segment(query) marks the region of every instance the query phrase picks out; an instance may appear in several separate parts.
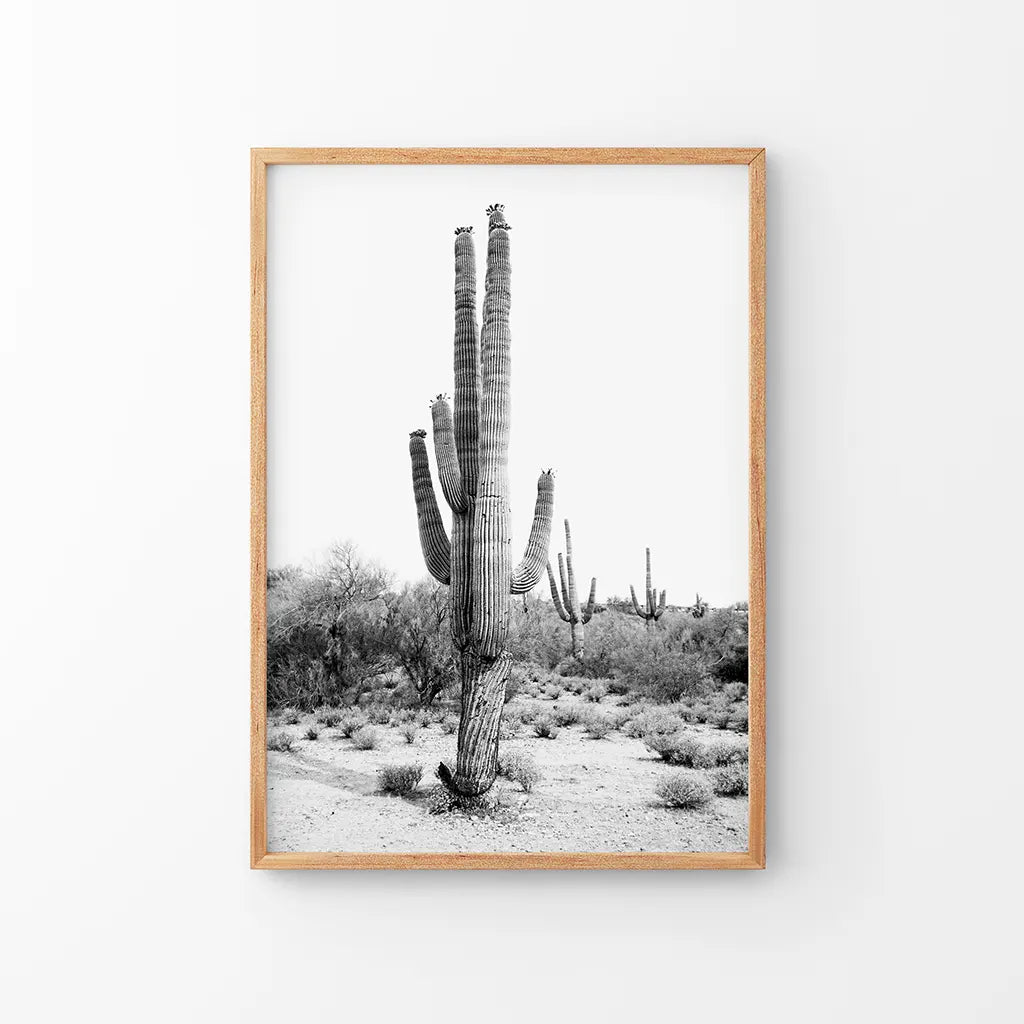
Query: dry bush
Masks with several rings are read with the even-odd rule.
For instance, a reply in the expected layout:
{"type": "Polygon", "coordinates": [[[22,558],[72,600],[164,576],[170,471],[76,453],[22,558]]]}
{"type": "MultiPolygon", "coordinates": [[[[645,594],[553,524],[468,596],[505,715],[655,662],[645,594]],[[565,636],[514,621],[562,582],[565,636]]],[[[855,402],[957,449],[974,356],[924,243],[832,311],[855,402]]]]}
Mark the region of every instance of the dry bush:
{"type": "Polygon", "coordinates": [[[284,709],[283,716],[284,723],[288,725],[299,725],[301,718],[300,712],[293,708],[284,709]]]}
{"type": "Polygon", "coordinates": [[[692,737],[679,733],[672,734],[660,733],[652,733],[642,737],[645,745],[669,764],[679,765],[690,767],[694,766],[694,756],[703,749],[702,744],[692,737]]]}
{"type": "Polygon", "coordinates": [[[707,768],[730,764],[747,762],[749,757],[749,749],[746,740],[742,737],[717,737],[705,743],[703,756],[697,759],[696,767],[703,767],[707,768]]]}
{"type": "Polygon", "coordinates": [[[749,713],[747,707],[744,705],[733,710],[729,720],[729,727],[735,731],[747,733],[749,725],[749,713]]]}
{"type": "Polygon", "coordinates": [[[519,712],[521,720],[524,725],[529,725],[542,713],[541,708],[535,703],[521,705],[519,712]]]}
{"type": "Polygon", "coordinates": [[[562,695],[562,688],[557,684],[549,684],[544,689],[544,696],[550,700],[556,700],[562,695]]]}
{"type": "Polygon", "coordinates": [[[499,760],[499,773],[513,783],[518,783],[525,793],[531,792],[541,776],[534,757],[525,751],[514,748],[501,753],[499,760]]]}
{"type": "Polygon", "coordinates": [[[596,709],[590,709],[581,719],[585,729],[590,737],[597,740],[605,738],[614,728],[611,718],[596,709]]]}
{"type": "Polygon", "coordinates": [[[557,738],[559,731],[559,727],[551,715],[544,715],[537,718],[533,723],[533,732],[540,738],[553,739],[557,738]]]}
{"type": "Polygon", "coordinates": [[[619,707],[613,707],[606,712],[613,724],[613,729],[620,729],[632,720],[633,715],[630,710],[619,707]]]}
{"type": "Polygon", "coordinates": [[[667,806],[675,808],[695,809],[703,807],[710,803],[714,796],[712,784],[703,773],[687,769],[681,769],[658,781],[655,792],[667,806]]]}
{"type": "Polygon", "coordinates": [[[342,717],[341,713],[338,709],[329,707],[324,707],[317,713],[317,722],[321,725],[327,728],[332,728],[338,725],[342,717]]]}
{"type": "Polygon", "coordinates": [[[641,713],[632,719],[626,729],[627,735],[634,738],[642,738],[654,734],[674,734],[680,730],[681,720],[663,709],[650,709],[641,713]]]}
{"type": "Polygon", "coordinates": [[[356,732],[367,724],[366,716],[360,711],[355,711],[341,717],[338,723],[339,731],[343,737],[350,738],[356,732]]]}
{"type": "Polygon", "coordinates": [[[598,703],[608,694],[608,688],[606,684],[602,682],[597,682],[586,689],[583,693],[584,700],[594,703],[598,703]]]}
{"type": "Polygon", "coordinates": [[[444,734],[449,735],[456,733],[459,727],[460,719],[458,715],[449,714],[444,717],[441,722],[441,729],[444,734]]]}
{"type": "Polygon", "coordinates": [[[561,686],[565,692],[578,695],[583,693],[587,689],[589,681],[585,678],[577,676],[564,676],[561,680],[561,686]]]}
{"type": "Polygon", "coordinates": [[[351,737],[351,742],[356,749],[363,750],[369,750],[377,748],[380,744],[382,738],[380,730],[370,725],[365,725],[354,732],[351,737]]]}
{"type": "Polygon", "coordinates": [[[580,709],[575,705],[566,704],[564,705],[557,705],[551,709],[550,714],[558,726],[565,727],[573,725],[579,722],[581,718],[580,709]]]}
{"type": "Polygon", "coordinates": [[[401,726],[399,731],[405,740],[407,744],[414,744],[421,728],[414,722],[410,721],[401,726]]]}
{"type": "Polygon", "coordinates": [[[268,735],[267,748],[274,751],[288,751],[292,750],[293,738],[288,732],[281,731],[268,735]]]}
{"type": "Polygon", "coordinates": [[[304,735],[305,740],[316,741],[319,736],[319,732],[315,726],[310,726],[304,735]]]}
{"type": "Polygon", "coordinates": [[[367,717],[370,723],[376,725],[387,725],[391,724],[392,714],[392,709],[382,704],[372,704],[367,706],[366,711],[367,717]]]}
{"type": "Polygon", "coordinates": [[[748,765],[744,763],[730,764],[715,769],[711,774],[715,793],[722,796],[739,796],[748,794],[748,765]]]}
{"type": "Polygon", "coordinates": [[[379,784],[381,791],[403,795],[407,795],[413,791],[422,779],[422,766],[415,764],[409,765],[389,765],[381,767],[378,771],[379,784]]]}

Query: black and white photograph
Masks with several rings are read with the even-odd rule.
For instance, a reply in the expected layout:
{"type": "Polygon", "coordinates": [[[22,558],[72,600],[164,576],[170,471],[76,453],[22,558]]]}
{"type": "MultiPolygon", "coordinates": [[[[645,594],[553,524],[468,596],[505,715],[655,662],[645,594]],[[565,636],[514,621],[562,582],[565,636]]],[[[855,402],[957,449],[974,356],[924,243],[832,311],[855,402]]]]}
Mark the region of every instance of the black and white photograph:
{"type": "Polygon", "coordinates": [[[750,470],[748,169],[743,166],[273,166],[267,177],[266,829],[270,853],[738,853],[748,850],[750,470]]]}

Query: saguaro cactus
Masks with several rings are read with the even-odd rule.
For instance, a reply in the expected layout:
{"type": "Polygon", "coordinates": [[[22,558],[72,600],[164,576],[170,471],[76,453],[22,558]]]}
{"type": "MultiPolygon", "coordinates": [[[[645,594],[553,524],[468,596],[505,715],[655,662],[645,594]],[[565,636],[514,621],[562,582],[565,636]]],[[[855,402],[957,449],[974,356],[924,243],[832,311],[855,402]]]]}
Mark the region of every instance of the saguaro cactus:
{"type": "Polygon", "coordinates": [[[450,541],[441,518],[431,478],[423,429],[410,434],[412,474],[421,545],[428,570],[439,581],[450,586],[452,639],[460,667],[462,708],[455,773],[442,763],[437,773],[450,789],[464,795],[482,794],[492,785],[497,773],[498,729],[511,662],[507,647],[512,595],[529,593],[537,583],[546,564],[553,505],[553,476],[549,470],[540,475],[533,523],[523,559],[513,567],[510,552],[508,457],[510,388],[510,291],[509,230],[500,204],[487,208],[489,220],[483,320],[478,339],[476,308],[476,268],[472,227],[455,229],[454,413],[444,395],[432,402],[434,448],[442,491],[453,515],[450,541]]]}
{"type": "Polygon", "coordinates": [[[584,627],[592,617],[595,605],[597,580],[592,578],[588,602],[582,608],[577,597],[569,519],[564,519],[566,545],[564,560],[562,553],[557,554],[561,587],[561,597],[549,560],[546,567],[552,599],[557,613],[562,620],[569,623],[573,658],[580,659],[584,654],[584,627]]]}
{"type": "Polygon", "coordinates": [[[634,588],[630,584],[630,592],[634,611],[636,615],[644,619],[648,628],[656,624],[664,612],[666,600],[666,592],[662,589],[659,601],[657,592],[652,584],[650,548],[646,548],[646,602],[643,609],[637,600],[634,588]]]}
{"type": "Polygon", "coordinates": [[[695,603],[687,609],[694,618],[703,618],[709,609],[709,603],[702,598],[697,591],[695,603]]]}

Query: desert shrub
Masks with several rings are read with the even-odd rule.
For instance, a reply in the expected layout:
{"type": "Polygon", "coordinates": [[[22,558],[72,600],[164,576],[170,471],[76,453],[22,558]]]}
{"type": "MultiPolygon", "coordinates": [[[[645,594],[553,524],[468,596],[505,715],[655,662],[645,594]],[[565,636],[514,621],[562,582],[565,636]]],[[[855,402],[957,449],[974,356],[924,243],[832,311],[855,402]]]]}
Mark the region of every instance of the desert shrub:
{"type": "Polygon", "coordinates": [[[557,683],[564,692],[576,694],[582,694],[589,684],[589,679],[578,674],[579,662],[573,659],[569,659],[560,664],[556,670],[557,683]]]}
{"type": "Polygon", "coordinates": [[[292,749],[293,737],[285,731],[273,733],[268,736],[267,745],[268,749],[275,751],[289,751],[292,749]]]}
{"type": "Polygon", "coordinates": [[[701,744],[693,738],[680,733],[672,734],[655,733],[644,736],[645,745],[669,764],[692,767],[694,763],[694,757],[703,749],[701,744]]]}
{"type": "Polygon", "coordinates": [[[422,766],[415,764],[408,765],[385,765],[378,770],[379,786],[382,791],[402,795],[407,795],[413,791],[422,779],[422,766]]]}
{"type": "Polygon", "coordinates": [[[558,726],[565,727],[573,725],[580,721],[580,710],[576,705],[568,704],[556,704],[551,710],[550,715],[558,726]]]}
{"type": "Polygon", "coordinates": [[[305,731],[304,737],[306,740],[315,741],[319,738],[319,730],[315,726],[311,726],[305,731]]]}
{"type": "Polygon", "coordinates": [[[369,750],[377,748],[380,744],[382,736],[379,730],[370,725],[365,725],[358,729],[352,734],[351,739],[353,745],[356,749],[363,750],[369,750]]]}
{"type": "Polygon", "coordinates": [[[716,795],[727,796],[739,796],[748,794],[748,766],[744,764],[729,764],[715,769],[711,774],[712,782],[716,795]]]}
{"type": "Polygon", "coordinates": [[[402,725],[399,731],[405,740],[407,744],[414,744],[421,728],[416,723],[410,721],[402,725]]]}
{"type": "Polygon", "coordinates": [[[447,714],[440,723],[442,732],[447,735],[455,734],[458,731],[460,720],[459,716],[452,714],[447,714]]]}
{"type": "Polygon", "coordinates": [[[694,724],[703,719],[698,716],[698,713],[694,705],[681,705],[678,712],[680,718],[685,722],[694,724]]]}
{"type": "Polygon", "coordinates": [[[514,720],[508,720],[503,715],[499,722],[498,733],[498,737],[500,741],[505,741],[513,739],[518,735],[519,729],[519,722],[514,720]]]}
{"type": "MultiPolygon", "coordinates": [[[[580,663],[582,674],[591,679],[608,679],[616,677],[622,661],[621,652],[641,640],[645,631],[641,622],[632,615],[619,612],[608,612],[594,617],[588,626],[584,656],[580,663]]],[[[628,687],[628,682],[622,678],[619,683],[624,688],[628,687]]]]}
{"type": "Polygon", "coordinates": [[[557,738],[559,731],[559,727],[551,715],[542,715],[535,719],[533,723],[533,732],[540,738],[553,739],[557,738]]]}
{"type": "Polygon", "coordinates": [[[589,736],[594,739],[603,739],[613,730],[614,725],[610,717],[595,709],[591,709],[581,720],[589,736]]]}
{"type": "Polygon", "coordinates": [[[745,702],[747,698],[747,691],[748,687],[746,682],[729,682],[724,685],[721,691],[726,699],[731,702],[745,702]]]}
{"type": "Polygon", "coordinates": [[[544,689],[544,696],[550,700],[556,700],[562,695],[562,688],[557,684],[549,684],[544,689]]]}
{"type": "Polygon", "coordinates": [[[374,563],[364,560],[352,543],[336,545],[321,562],[307,568],[290,566],[267,573],[267,694],[270,707],[288,704],[307,710],[339,702],[388,665],[389,656],[383,646],[382,618],[383,600],[391,581],[389,574],[374,563]]]}
{"type": "Polygon", "coordinates": [[[608,709],[606,713],[611,721],[613,729],[620,729],[625,726],[632,720],[633,716],[629,709],[619,707],[608,709]]]}
{"type": "Polygon", "coordinates": [[[327,728],[332,728],[338,725],[342,716],[340,711],[335,708],[323,707],[317,715],[317,722],[321,725],[327,728]]]}
{"type": "Polygon", "coordinates": [[[598,703],[608,694],[608,688],[606,684],[602,682],[592,684],[583,693],[584,700],[594,703],[598,703]]]}
{"type": "Polygon", "coordinates": [[[746,733],[749,727],[748,709],[744,706],[733,711],[729,720],[729,727],[736,731],[746,733]]]}
{"type": "Polygon", "coordinates": [[[517,703],[513,705],[507,705],[503,710],[501,721],[511,728],[517,729],[523,724],[523,705],[517,703]]]}
{"type": "Polygon", "coordinates": [[[730,729],[731,713],[727,710],[717,710],[710,713],[706,719],[707,723],[715,728],[722,730],[730,729]]]}
{"type": "Polygon", "coordinates": [[[626,729],[626,734],[634,738],[643,738],[652,734],[673,734],[679,731],[681,724],[679,718],[663,710],[651,709],[643,712],[631,719],[626,729]]]}
{"type": "Polygon", "coordinates": [[[697,723],[705,723],[714,712],[706,703],[699,702],[691,705],[688,715],[688,720],[697,723]]]}
{"type": "Polygon", "coordinates": [[[416,699],[428,706],[456,677],[456,667],[451,640],[448,588],[429,579],[404,587],[402,591],[387,598],[384,630],[387,649],[414,688],[416,699]]]}
{"type": "Polygon", "coordinates": [[[529,793],[540,779],[541,775],[533,756],[523,750],[512,749],[502,752],[499,759],[499,773],[511,782],[519,784],[523,791],[529,793]]]}
{"type": "Polygon", "coordinates": [[[392,717],[392,710],[383,704],[374,704],[367,707],[366,712],[368,720],[371,724],[378,725],[390,725],[392,717]]]}
{"type": "Polygon", "coordinates": [[[708,741],[703,745],[701,754],[695,758],[695,767],[709,768],[729,764],[747,763],[749,756],[749,749],[744,739],[738,736],[733,738],[719,737],[708,741]]]}
{"type": "Polygon", "coordinates": [[[667,806],[675,808],[696,809],[707,805],[713,799],[714,793],[711,781],[702,773],[687,769],[681,769],[658,781],[655,792],[667,806]]]}
{"type": "Polygon", "coordinates": [[[618,678],[608,680],[607,687],[608,693],[619,696],[626,696],[629,692],[629,687],[625,680],[618,678]]]}
{"type": "Polygon", "coordinates": [[[523,704],[519,711],[520,719],[524,725],[529,725],[536,719],[541,712],[537,704],[523,704]]]}
{"type": "Polygon", "coordinates": [[[352,737],[355,732],[363,727],[367,724],[366,716],[360,711],[356,711],[342,716],[338,723],[339,730],[342,736],[347,738],[352,737]]]}
{"type": "Polygon", "coordinates": [[[504,698],[504,703],[507,704],[522,693],[532,682],[528,674],[528,670],[524,667],[520,665],[513,665],[506,682],[504,698]]]}
{"type": "Polygon", "coordinates": [[[301,718],[300,713],[294,709],[287,709],[282,717],[286,725],[296,725],[300,724],[301,718]]]}

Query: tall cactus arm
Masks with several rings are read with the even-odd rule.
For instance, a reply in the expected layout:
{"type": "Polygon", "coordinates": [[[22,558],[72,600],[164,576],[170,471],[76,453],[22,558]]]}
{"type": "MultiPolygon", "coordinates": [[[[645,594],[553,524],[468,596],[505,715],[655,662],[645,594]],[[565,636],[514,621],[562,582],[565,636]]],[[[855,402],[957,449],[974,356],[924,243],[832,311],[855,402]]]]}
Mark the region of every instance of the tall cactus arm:
{"type": "Polygon", "coordinates": [[[464,492],[470,498],[476,494],[478,474],[478,456],[481,382],[476,305],[476,256],[471,227],[460,227],[455,230],[455,254],[454,429],[455,441],[464,492]]]}
{"type": "Polygon", "coordinates": [[[420,543],[427,569],[439,583],[450,584],[450,543],[441,518],[431,478],[425,441],[426,431],[418,430],[411,433],[409,446],[412,466],[412,476],[419,530],[420,543]]]}
{"type": "Polygon", "coordinates": [[[633,606],[636,615],[642,618],[646,618],[646,611],[642,610],[635,593],[634,587],[630,584],[630,593],[633,606]]]}
{"type": "Polygon", "coordinates": [[[563,603],[569,617],[569,621],[578,621],[578,611],[569,598],[569,586],[567,580],[566,567],[563,554],[559,553],[557,557],[563,603]]]}
{"type": "Polygon", "coordinates": [[[452,511],[457,513],[466,511],[468,506],[463,487],[456,449],[452,413],[448,401],[443,395],[439,395],[431,405],[433,424],[433,437],[439,478],[443,494],[452,511]]]}
{"type": "Polygon", "coordinates": [[[565,608],[560,597],[557,583],[552,570],[550,562],[547,562],[546,567],[552,599],[556,612],[563,621],[570,622],[570,617],[565,608]]]}
{"type": "Polygon", "coordinates": [[[582,623],[587,624],[591,619],[593,614],[596,601],[597,578],[592,578],[588,601],[586,606],[582,610],[582,623]]]}
{"type": "MultiPolygon", "coordinates": [[[[568,586],[564,596],[568,608],[573,621],[578,623],[580,619],[580,613],[581,609],[579,604],[575,578],[573,554],[569,520],[565,519],[564,524],[566,543],[565,561],[568,586]]],[[[561,555],[559,561],[561,569],[561,555]]]]}
{"type": "Polygon", "coordinates": [[[484,308],[480,350],[481,384],[479,467],[473,525],[474,549],[473,599],[474,631],[480,658],[497,659],[505,651],[511,614],[512,570],[510,550],[508,459],[510,396],[510,271],[508,231],[500,205],[488,208],[489,228],[484,308]]]}
{"type": "Polygon", "coordinates": [[[554,482],[552,470],[546,470],[540,474],[537,485],[537,495],[533,522],[523,558],[513,570],[511,588],[511,593],[515,595],[529,593],[540,580],[544,565],[547,561],[554,502],[554,482]]]}
{"type": "Polygon", "coordinates": [[[510,390],[510,271],[508,227],[500,203],[488,207],[489,223],[486,274],[480,349],[482,390],[480,432],[480,472],[487,495],[492,494],[507,481],[510,390]]]}
{"type": "Polygon", "coordinates": [[[666,591],[662,590],[660,594],[660,600],[654,615],[655,620],[660,619],[666,608],[666,591]]]}

